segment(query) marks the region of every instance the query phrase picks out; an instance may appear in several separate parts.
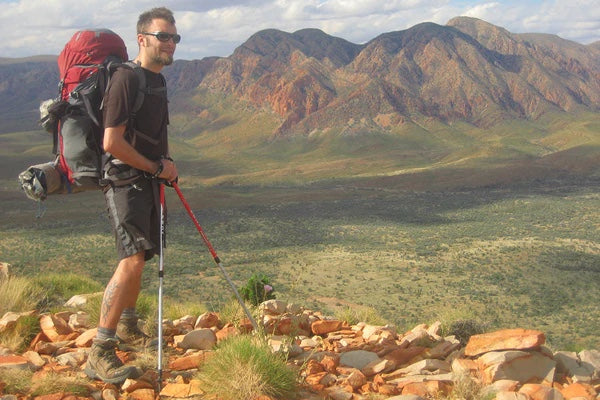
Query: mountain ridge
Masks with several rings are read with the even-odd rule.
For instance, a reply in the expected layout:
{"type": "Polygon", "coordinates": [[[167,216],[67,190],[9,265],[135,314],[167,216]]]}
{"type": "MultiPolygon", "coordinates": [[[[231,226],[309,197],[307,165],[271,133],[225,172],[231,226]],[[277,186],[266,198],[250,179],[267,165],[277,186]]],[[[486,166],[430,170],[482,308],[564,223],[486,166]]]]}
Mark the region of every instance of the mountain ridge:
{"type": "MultiPolygon", "coordinates": [[[[304,155],[295,168],[314,161],[321,164],[314,176],[321,178],[337,176],[331,165],[343,175],[348,173],[347,165],[359,165],[357,174],[379,173],[437,164],[442,155],[451,155],[450,159],[483,159],[480,154],[486,153],[491,165],[510,154],[517,156],[515,162],[570,148],[573,143],[596,146],[600,140],[594,130],[600,106],[600,42],[584,45],[543,33],[516,34],[482,20],[457,16],[444,25],[427,22],[402,30],[384,33],[363,44],[355,44],[313,28],[302,29],[292,33],[271,29],[255,32],[228,57],[206,57],[200,60],[177,60],[164,71],[169,87],[172,136],[181,139],[187,157],[194,158],[193,150],[227,156],[218,160],[221,165],[229,163],[228,170],[252,174],[262,168],[277,172],[282,166],[281,151],[289,155],[304,155]],[[568,137],[571,129],[582,129],[583,142],[568,137]]],[[[37,129],[38,105],[41,100],[56,96],[57,69],[55,59],[0,60],[0,133],[37,129]]]]}

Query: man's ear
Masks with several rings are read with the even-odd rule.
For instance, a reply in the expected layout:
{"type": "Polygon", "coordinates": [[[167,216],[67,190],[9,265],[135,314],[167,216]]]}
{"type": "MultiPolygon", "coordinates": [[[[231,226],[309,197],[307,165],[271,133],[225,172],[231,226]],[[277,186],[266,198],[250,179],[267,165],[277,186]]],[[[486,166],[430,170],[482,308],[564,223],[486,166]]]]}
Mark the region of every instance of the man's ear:
{"type": "Polygon", "coordinates": [[[139,47],[145,47],[145,35],[138,33],[137,36],[137,42],[139,47]]]}

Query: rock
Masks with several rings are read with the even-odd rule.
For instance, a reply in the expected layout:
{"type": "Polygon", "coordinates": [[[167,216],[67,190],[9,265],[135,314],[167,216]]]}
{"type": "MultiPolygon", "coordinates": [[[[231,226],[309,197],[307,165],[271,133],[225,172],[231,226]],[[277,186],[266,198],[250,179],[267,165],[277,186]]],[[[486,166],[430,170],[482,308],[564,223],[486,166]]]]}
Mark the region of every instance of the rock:
{"type": "Polygon", "coordinates": [[[405,376],[412,375],[424,375],[428,373],[434,373],[443,374],[451,372],[452,368],[450,364],[444,361],[435,359],[425,359],[427,360],[422,360],[397,371],[405,376]]]}
{"type": "Polygon", "coordinates": [[[76,308],[84,306],[88,302],[90,298],[98,296],[102,296],[104,294],[101,292],[97,292],[95,293],[90,294],[86,294],[80,295],[82,294],[72,296],[65,304],[65,306],[73,308],[76,308]]]}
{"type": "Polygon", "coordinates": [[[377,374],[382,373],[388,372],[394,369],[394,364],[392,361],[385,359],[377,359],[367,364],[361,371],[367,376],[373,376],[377,374]]]}
{"type": "Polygon", "coordinates": [[[90,318],[89,314],[84,312],[80,311],[70,315],[68,322],[69,327],[73,330],[86,329],[89,327],[90,318]]]}
{"type": "Polygon", "coordinates": [[[50,314],[40,316],[40,326],[45,335],[53,342],[64,340],[65,337],[74,332],[68,325],[66,321],[62,319],[50,314]]]}
{"type": "Polygon", "coordinates": [[[591,382],[594,371],[593,366],[587,363],[582,363],[576,352],[557,351],[559,352],[554,353],[554,358],[557,363],[557,372],[565,374],[570,377],[576,382],[591,382]]]}
{"type": "Polygon", "coordinates": [[[217,342],[217,338],[215,333],[210,329],[205,328],[203,329],[194,330],[185,335],[181,335],[174,338],[176,346],[185,349],[208,350],[213,348],[217,342]]]}
{"type": "Polygon", "coordinates": [[[194,329],[208,328],[217,327],[220,325],[220,320],[219,315],[214,312],[206,312],[198,317],[194,325],[194,329]]]}
{"type": "Polygon", "coordinates": [[[526,384],[521,387],[518,392],[524,394],[528,395],[532,400],[564,400],[563,395],[556,389],[550,386],[543,385],[539,384],[526,384]]]}
{"type": "Polygon", "coordinates": [[[556,363],[552,358],[547,355],[540,352],[510,351],[498,351],[484,354],[476,360],[483,375],[483,381],[488,384],[501,379],[515,380],[524,383],[534,380],[539,381],[553,382],[556,363]]]}
{"type": "Polygon", "coordinates": [[[281,315],[285,313],[287,308],[287,302],[280,300],[272,299],[264,302],[259,305],[259,310],[263,313],[267,315],[281,315]]]}
{"type": "Polygon", "coordinates": [[[24,353],[23,352],[23,357],[27,359],[27,360],[33,368],[34,369],[41,369],[47,363],[45,359],[40,356],[37,352],[33,351],[28,351],[24,353]]]}
{"type": "Polygon", "coordinates": [[[419,346],[413,346],[406,348],[399,348],[387,354],[382,358],[384,358],[393,362],[395,368],[398,368],[402,366],[419,360],[420,355],[425,352],[426,348],[419,346]]]}
{"type": "Polygon", "coordinates": [[[494,332],[475,335],[471,336],[465,348],[465,356],[477,356],[481,354],[493,351],[512,350],[524,350],[537,349],[545,343],[545,335],[541,331],[520,329],[507,329],[494,332]]]}
{"type": "Polygon", "coordinates": [[[97,328],[93,328],[85,331],[81,334],[75,339],[75,345],[78,347],[82,348],[86,347],[90,347],[92,344],[93,339],[96,337],[97,332],[97,328]]]}
{"type": "Polygon", "coordinates": [[[341,354],[339,363],[340,365],[361,370],[369,364],[375,361],[381,361],[377,354],[369,351],[361,350],[353,350],[341,354]]]}
{"type": "Polygon", "coordinates": [[[361,387],[367,383],[367,379],[363,373],[357,370],[355,370],[345,379],[344,379],[343,383],[348,385],[350,386],[355,390],[356,390],[361,387]]]}
{"type": "Polygon", "coordinates": [[[510,391],[501,391],[497,393],[496,394],[495,400],[531,400],[531,399],[527,394],[510,391]]]}
{"type": "Polygon", "coordinates": [[[6,356],[0,356],[0,370],[3,368],[11,369],[24,370],[29,369],[29,364],[28,360],[24,357],[16,355],[8,355],[6,356]]]}
{"type": "Polygon", "coordinates": [[[58,355],[56,359],[59,365],[63,365],[73,367],[71,368],[76,368],[81,365],[85,362],[87,357],[85,353],[81,351],[75,352],[70,352],[58,355]]]}
{"type": "Polygon", "coordinates": [[[592,379],[600,379],[600,350],[584,350],[577,354],[581,362],[582,366],[589,367],[593,368],[594,372],[592,374],[592,379]]]}
{"type": "Polygon", "coordinates": [[[340,330],[342,328],[343,322],[338,320],[319,320],[311,323],[311,330],[313,334],[321,336],[333,332],[340,330]]]}
{"type": "Polygon", "coordinates": [[[595,400],[597,397],[596,391],[592,385],[585,383],[576,382],[578,383],[573,383],[562,388],[561,392],[564,398],[568,400],[572,399],[576,399],[595,400]]]}
{"type": "Polygon", "coordinates": [[[155,393],[153,389],[139,389],[130,393],[127,397],[127,399],[138,400],[155,400],[155,393]]]}
{"type": "Polygon", "coordinates": [[[5,313],[3,317],[0,320],[0,333],[8,329],[12,329],[13,327],[17,325],[18,321],[31,315],[35,315],[35,311],[17,313],[9,311],[5,313]]]}
{"type": "Polygon", "coordinates": [[[449,392],[451,387],[448,383],[441,381],[433,380],[428,381],[416,382],[405,385],[402,389],[402,395],[415,395],[426,398],[438,398],[442,396],[446,396],[449,392]]]}
{"type": "Polygon", "coordinates": [[[169,363],[169,369],[175,371],[181,371],[185,370],[196,369],[209,357],[209,353],[202,352],[196,353],[186,356],[177,358],[169,363]]]}

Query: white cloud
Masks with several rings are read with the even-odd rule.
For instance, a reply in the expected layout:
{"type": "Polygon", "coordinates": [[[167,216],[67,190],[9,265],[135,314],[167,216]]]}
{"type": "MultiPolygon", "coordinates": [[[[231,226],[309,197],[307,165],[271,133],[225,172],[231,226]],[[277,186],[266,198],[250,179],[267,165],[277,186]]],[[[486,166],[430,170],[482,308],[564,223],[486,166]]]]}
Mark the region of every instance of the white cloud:
{"type": "MultiPolygon", "coordinates": [[[[258,30],[274,28],[290,32],[305,28],[319,28],[330,34],[357,43],[363,43],[385,32],[407,29],[416,24],[427,21],[443,24],[455,16],[466,15],[482,19],[516,33],[531,32],[553,33],[565,38],[585,43],[600,40],[600,8],[597,0],[509,0],[505,1],[431,0],[175,0],[164,0],[163,4],[175,12],[179,32],[184,37],[177,51],[177,57],[189,59],[213,55],[226,56],[258,30]]],[[[86,27],[111,29],[123,36],[132,57],[137,50],[134,38],[135,24],[139,13],[156,5],[155,1],[145,0],[21,0],[1,0],[0,24],[4,27],[5,37],[0,44],[0,57],[16,57],[41,54],[58,54],[64,44],[76,30],[86,27]]]]}

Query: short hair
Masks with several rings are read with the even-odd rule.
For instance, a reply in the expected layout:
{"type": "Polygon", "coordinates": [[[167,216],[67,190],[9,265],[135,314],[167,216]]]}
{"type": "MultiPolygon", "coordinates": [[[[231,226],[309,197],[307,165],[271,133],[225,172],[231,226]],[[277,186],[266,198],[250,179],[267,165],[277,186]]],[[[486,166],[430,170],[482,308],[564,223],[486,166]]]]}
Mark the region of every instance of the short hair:
{"type": "Polygon", "coordinates": [[[151,24],[154,19],[162,19],[174,25],[175,25],[175,19],[172,11],[164,7],[158,7],[144,12],[139,16],[137,24],[137,33],[141,33],[145,31],[147,27],[151,24]]]}

